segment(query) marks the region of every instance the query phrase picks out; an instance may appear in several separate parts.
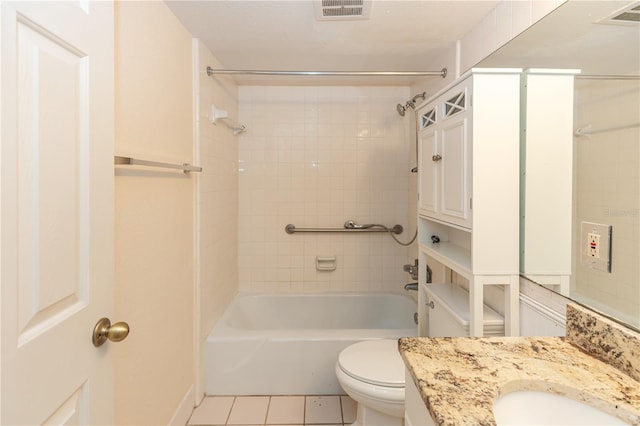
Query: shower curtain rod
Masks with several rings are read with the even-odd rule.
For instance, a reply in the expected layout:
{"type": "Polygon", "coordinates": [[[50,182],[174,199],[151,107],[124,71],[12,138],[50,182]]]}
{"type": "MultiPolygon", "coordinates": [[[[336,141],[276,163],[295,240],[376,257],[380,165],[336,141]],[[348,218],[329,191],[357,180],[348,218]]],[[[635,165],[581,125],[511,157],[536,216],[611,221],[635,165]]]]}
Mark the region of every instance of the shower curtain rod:
{"type": "Polygon", "coordinates": [[[573,78],[578,79],[590,79],[611,80],[636,80],[640,79],[640,75],[577,75],[573,78]]]}
{"type": "Polygon", "coordinates": [[[404,77],[413,76],[411,77],[422,76],[440,76],[444,79],[447,75],[447,68],[437,71],[293,71],[271,70],[247,70],[215,69],[211,67],[207,67],[207,75],[211,76],[215,74],[246,75],[269,75],[292,76],[343,76],[366,77],[387,76],[404,77]]]}

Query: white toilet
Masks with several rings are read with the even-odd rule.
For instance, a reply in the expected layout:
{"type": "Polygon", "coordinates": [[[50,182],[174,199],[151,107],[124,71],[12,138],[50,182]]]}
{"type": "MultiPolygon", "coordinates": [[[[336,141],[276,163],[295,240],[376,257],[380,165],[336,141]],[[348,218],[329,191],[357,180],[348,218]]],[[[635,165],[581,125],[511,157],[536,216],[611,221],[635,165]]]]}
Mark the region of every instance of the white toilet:
{"type": "MultiPolygon", "coordinates": [[[[335,370],[338,381],[347,394],[358,403],[357,417],[352,426],[404,426],[405,374],[405,366],[398,350],[398,343],[396,339],[382,339],[358,342],[348,347],[341,352],[336,363],[335,370]]],[[[451,284],[428,284],[426,288],[427,298],[432,302],[429,314],[429,335],[433,337],[438,336],[468,336],[469,323],[468,306],[468,293],[459,287],[451,284]]],[[[485,304],[484,309],[484,336],[497,336],[504,335],[504,319],[485,304]]]]}
{"type": "Polygon", "coordinates": [[[336,363],[335,370],[338,381],[346,393],[357,402],[357,417],[354,426],[402,426],[404,422],[405,374],[404,363],[398,351],[398,341],[394,339],[382,339],[358,342],[348,347],[341,352],[336,363]]]}

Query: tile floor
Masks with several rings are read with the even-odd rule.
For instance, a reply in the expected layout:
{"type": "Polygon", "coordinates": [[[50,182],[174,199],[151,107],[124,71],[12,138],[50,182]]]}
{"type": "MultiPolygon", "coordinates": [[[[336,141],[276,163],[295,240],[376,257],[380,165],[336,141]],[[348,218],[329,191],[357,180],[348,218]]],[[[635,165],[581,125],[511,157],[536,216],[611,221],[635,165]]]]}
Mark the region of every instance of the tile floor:
{"type": "Polygon", "coordinates": [[[196,407],[188,421],[188,425],[236,425],[303,426],[310,425],[317,426],[340,425],[348,426],[355,420],[357,405],[349,396],[334,395],[334,396],[220,396],[206,397],[200,406],[196,407]]]}

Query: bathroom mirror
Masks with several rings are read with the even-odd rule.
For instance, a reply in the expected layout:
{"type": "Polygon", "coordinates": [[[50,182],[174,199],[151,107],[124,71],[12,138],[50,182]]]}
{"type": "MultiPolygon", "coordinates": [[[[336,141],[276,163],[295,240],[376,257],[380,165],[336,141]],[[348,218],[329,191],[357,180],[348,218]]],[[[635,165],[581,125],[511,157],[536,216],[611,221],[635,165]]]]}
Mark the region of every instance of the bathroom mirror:
{"type": "MultiPolygon", "coordinates": [[[[565,173],[570,182],[567,198],[569,216],[565,214],[561,228],[566,230],[568,253],[561,254],[566,260],[566,270],[557,274],[566,274],[567,281],[561,286],[559,277],[526,274],[522,266],[526,263],[528,251],[523,247],[521,273],[531,280],[559,292],[585,305],[590,306],[636,329],[640,328],[640,81],[637,77],[640,73],[640,2],[618,1],[568,1],[480,63],[480,67],[504,67],[574,69],[582,70],[574,83],[573,126],[570,160],[566,166],[573,173],[565,173]],[[597,256],[602,261],[596,262],[583,256],[597,256]],[[637,78],[619,78],[613,76],[633,76],[637,78]]],[[[535,183],[538,193],[553,187],[555,178],[550,174],[535,183]]],[[[522,202],[527,203],[527,189],[521,192],[522,202]]],[[[536,247],[543,251],[557,247],[550,243],[548,247],[536,247]]],[[[535,211],[527,210],[530,220],[534,220],[535,211]]],[[[522,241],[527,238],[526,229],[523,225],[522,241]]],[[[545,205],[538,210],[545,211],[545,205]]]]}

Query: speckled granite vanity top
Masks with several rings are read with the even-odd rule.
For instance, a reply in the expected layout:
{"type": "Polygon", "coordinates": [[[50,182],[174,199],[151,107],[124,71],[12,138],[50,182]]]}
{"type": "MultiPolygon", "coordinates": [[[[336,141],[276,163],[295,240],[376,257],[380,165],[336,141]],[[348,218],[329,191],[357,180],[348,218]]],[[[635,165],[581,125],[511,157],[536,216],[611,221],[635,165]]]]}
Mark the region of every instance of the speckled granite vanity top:
{"type": "MultiPolygon", "coordinates": [[[[631,373],[596,358],[574,344],[572,338],[556,337],[494,337],[490,338],[403,338],[399,340],[399,350],[430,413],[436,424],[447,425],[494,425],[495,421],[492,410],[495,399],[501,395],[515,390],[539,390],[561,394],[586,403],[618,417],[632,424],[640,424],[640,382],[634,379],[636,371],[634,366],[627,366],[631,373]]],[[[615,350],[613,356],[619,359],[630,356],[635,364],[640,355],[636,350],[640,342],[633,342],[632,347],[626,351],[615,350]]],[[[573,328],[567,323],[567,335],[573,328]]]]}

